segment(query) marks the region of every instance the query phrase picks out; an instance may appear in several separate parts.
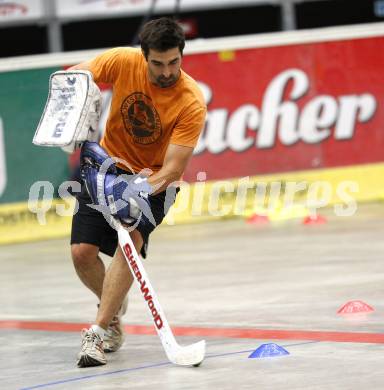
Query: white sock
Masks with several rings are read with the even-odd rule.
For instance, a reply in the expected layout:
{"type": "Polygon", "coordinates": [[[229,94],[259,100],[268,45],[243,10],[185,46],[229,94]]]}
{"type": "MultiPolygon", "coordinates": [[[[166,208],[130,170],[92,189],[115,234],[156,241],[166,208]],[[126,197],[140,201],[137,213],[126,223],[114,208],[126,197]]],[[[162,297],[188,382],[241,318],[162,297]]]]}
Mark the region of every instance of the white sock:
{"type": "Polygon", "coordinates": [[[99,326],[97,325],[92,325],[90,329],[91,329],[96,333],[103,339],[106,332],[106,330],[105,330],[99,326]]]}

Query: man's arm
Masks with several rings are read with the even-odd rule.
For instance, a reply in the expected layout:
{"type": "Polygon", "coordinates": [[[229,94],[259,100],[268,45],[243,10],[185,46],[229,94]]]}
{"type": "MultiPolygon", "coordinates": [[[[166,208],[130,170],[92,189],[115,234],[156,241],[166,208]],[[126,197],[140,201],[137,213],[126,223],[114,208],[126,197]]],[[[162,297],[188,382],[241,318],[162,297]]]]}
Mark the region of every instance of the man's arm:
{"type": "Polygon", "coordinates": [[[83,70],[90,71],[90,63],[89,61],[85,61],[85,62],[80,63],[76,65],[72,66],[66,70],[83,70]]]}
{"type": "Polygon", "coordinates": [[[174,144],[170,144],[167,149],[163,165],[161,169],[156,173],[152,175],[148,178],[148,183],[155,188],[154,195],[167,189],[168,185],[174,182],[179,180],[184,172],[191,157],[194,149],[193,147],[182,146],[174,144]]]}

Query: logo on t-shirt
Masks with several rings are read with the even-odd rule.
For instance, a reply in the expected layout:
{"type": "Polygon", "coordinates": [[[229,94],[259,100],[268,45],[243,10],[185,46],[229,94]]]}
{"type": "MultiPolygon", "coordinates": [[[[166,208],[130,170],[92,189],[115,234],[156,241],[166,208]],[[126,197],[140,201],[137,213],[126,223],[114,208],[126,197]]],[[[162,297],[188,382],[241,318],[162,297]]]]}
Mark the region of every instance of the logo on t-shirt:
{"type": "Polygon", "coordinates": [[[152,103],[151,99],[147,96],[140,92],[135,92],[127,97],[123,102],[121,108],[121,112],[125,128],[132,137],[135,143],[144,144],[150,144],[156,142],[161,135],[162,131],[160,117],[152,103]]]}

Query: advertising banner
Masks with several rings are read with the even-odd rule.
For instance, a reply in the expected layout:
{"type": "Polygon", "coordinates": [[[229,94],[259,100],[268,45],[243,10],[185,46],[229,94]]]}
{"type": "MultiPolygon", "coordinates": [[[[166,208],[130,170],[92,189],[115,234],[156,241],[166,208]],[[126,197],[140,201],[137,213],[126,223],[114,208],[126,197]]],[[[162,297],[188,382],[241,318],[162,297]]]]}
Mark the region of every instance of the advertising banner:
{"type": "MultiPolygon", "coordinates": [[[[384,199],[384,163],[383,159],[384,135],[382,128],[384,121],[384,88],[381,73],[384,63],[384,36],[365,38],[351,38],[322,42],[300,43],[228,50],[208,50],[186,54],[183,61],[183,69],[198,81],[207,102],[208,113],[204,129],[184,177],[185,182],[177,201],[167,219],[170,224],[217,218],[252,215],[255,210],[271,219],[285,219],[306,215],[320,207],[334,205],[340,216],[355,211],[356,202],[384,199]]],[[[39,207],[28,204],[30,190],[36,182],[45,182],[42,187],[59,194],[61,184],[78,176],[78,153],[69,157],[58,148],[37,147],[32,144],[32,138],[46,101],[49,76],[52,72],[72,63],[66,58],[59,66],[14,71],[0,72],[0,205],[1,235],[4,242],[14,242],[26,237],[45,238],[68,234],[70,227],[70,213],[65,212],[65,218],[59,217],[57,211],[67,207],[54,203],[39,207]],[[40,225],[38,209],[49,225],[40,225]]],[[[109,86],[102,86],[103,108],[100,130],[104,127],[112,94],[109,86]]],[[[41,199],[38,190],[35,197],[41,199]]]]}
{"type": "Polygon", "coordinates": [[[3,22],[18,21],[23,21],[33,19],[38,19],[44,17],[44,9],[43,0],[21,0],[10,2],[11,1],[0,0],[0,26],[3,22]]]}
{"type": "Polygon", "coordinates": [[[6,187],[7,179],[6,164],[5,155],[4,138],[3,125],[1,117],[0,118],[0,199],[6,187]]]}
{"type": "MultiPolygon", "coordinates": [[[[57,15],[61,18],[79,18],[94,15],[115,15],[124,13],[125,15],[134,14],[144,14],[152,7],[153,0],[70,0],[62,1],[56,0],[57,15]]],[[[171,12],[179,5],[181,11],[186,11],[196,9],[219,8],[231,6],[236,7],[244,5],[249,5],[264,2],[264,0],[186,0],[178,2],[177,0],[157,0],[154,11],[158,13],[171,12]]]]}
{"type": "Polygon", "coordinates": [[[69,175],[68,156],[58,148],[45,148],[33,146],[32,139],[47,99],[49,75],[59,68],[47,68],[31,70],[0,73],[0,83],[1,87],[0,100],[0,203],[27,201],[30,187],[33,183],[40,180],[49,180],[56,189],[63,180],[67,180],[69,175]]]}
{"type": "Polygon", "coordinates": [[[184,69],[199,81],[208,103],[208,115],[205,128],[185,177],[191,181],[196,181],[196,173],[202,170],[206,171],[208,180],[245,176],[375,163],[383,161],[384,137],[383,127],[384,119],[384,85],[382,81],[382,69],[384,65],[384,37],[291,45],[191,55],[185,58],[184,69]]]}

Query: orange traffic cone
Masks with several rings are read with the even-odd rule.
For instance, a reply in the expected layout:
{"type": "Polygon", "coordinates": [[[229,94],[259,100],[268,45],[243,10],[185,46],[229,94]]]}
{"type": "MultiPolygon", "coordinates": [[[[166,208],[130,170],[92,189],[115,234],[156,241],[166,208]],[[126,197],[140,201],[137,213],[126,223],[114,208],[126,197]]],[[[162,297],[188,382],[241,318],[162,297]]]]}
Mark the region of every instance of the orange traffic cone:
{"type": "Polygon", "coordinates": [[[310,225],[323,224],[327,223],[327,219],[324,217],[320,215],[316,215],[314,216],[307,216],[303,219],[302,224],[306,225],[310,225]]]}
{"type": "Polygon", "coordinates": [[[364,302],[360,300],[356,300],[354,301],[350,301],[348,302],[339,309],[337,313],[340,314],[347,314],[362,313],[366,313],[374,311],[374,308],[364,302]]]}
{"type": "Polygon", "coordinates": [[[249,224],[264,224],[269,223],[269,217],[265,215],[260,215],[255,213],[245,220],[249,224]]]}

